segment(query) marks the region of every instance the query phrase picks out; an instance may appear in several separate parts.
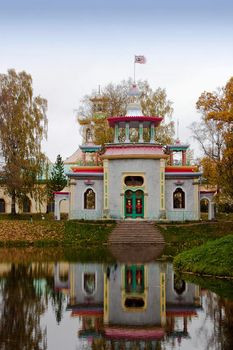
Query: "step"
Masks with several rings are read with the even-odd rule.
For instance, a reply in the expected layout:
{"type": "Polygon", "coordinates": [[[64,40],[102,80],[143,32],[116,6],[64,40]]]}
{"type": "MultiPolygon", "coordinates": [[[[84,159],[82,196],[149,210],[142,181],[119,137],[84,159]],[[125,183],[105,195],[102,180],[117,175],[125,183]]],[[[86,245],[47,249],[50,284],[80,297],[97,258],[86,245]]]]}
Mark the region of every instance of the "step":
{"type": "Polygon", "coordinates": [[[128,222],[121,221],[123,222],[119,222],[112,232],[107,243],[112,244],[135,244],[139,245],[140,244],[164,244],[165,242],[163,237],[153,222],[139,221],[132,221],[128,222]]]}

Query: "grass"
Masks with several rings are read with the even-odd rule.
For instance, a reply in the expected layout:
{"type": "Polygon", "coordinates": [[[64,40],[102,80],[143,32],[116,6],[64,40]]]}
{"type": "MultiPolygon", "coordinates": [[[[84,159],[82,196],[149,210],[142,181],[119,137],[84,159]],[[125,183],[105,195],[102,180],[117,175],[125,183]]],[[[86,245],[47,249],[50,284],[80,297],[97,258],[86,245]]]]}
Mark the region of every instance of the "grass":
{"type": "Polygon", "coordinates": [[[223,277],[233,277],[233,220],[233,216],[230,214],[218,214],[218,221],[194,223],[172,224],[160,225],[159,228],[165,239],[166,245],[163,257],[164,259],[168,258],[173,259],[174,267],[176,271],[193,273],[201,275],[207,275],[223,277]]]}
{"type": "Polygon", "coordinates": [[[64,227],[64,244],[73,244],[78,245],[89,246],[102,245],[107,243],[109,233],[111,232],[115,224],[113,223],[97,222],[99,223],[93,222],[95,223],[81,222],[76,221],[66,221],[64,227]]]}
{"type": "Polygon", "coordinates": [[[107,242],[108,236],[116,224],[112,221],[87,222],[81,221],[50,221],[40,220],[31,222],[27,220],[0,220],[0,247],[27,247],[31,246],[40,247],[53,247],[62,245],[67,246],[85,247],[90,246],[101,246],[107,242]]]}
{"type": "Polygon", "coordinates": [[[204,244],[203,245],[181,253],[175,257],[173,262],[174,268],[178,271],[186,272],[190,272],[202,275],[210,275],[226,277],[233,277],[233,235],[228,235],[230,236],[223,237],[214,241],[210,241],[204,244]]]}
{"type": "Polygon", "coordinates": [[[164,257],[173,258],[177,255],[182,252],[199,246],[209,241],[215,240],[217,239],[233,233],[233,221],[229,221],[223,220],[224,221],[210,222],[199,223],[173,224],[159,225],[159,228],[165,239],[166,245],[164,253],[164,257]]]}

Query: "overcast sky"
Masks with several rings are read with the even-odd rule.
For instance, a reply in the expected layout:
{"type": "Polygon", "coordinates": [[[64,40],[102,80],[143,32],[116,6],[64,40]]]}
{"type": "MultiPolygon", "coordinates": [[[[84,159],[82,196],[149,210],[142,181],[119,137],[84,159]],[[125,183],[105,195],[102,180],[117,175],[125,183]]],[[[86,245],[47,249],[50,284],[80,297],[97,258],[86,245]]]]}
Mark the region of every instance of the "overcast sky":
{"type": "Polygon", "coordinates": [[[53,162],[59,153],[64,159],[72,154],[81,142],[75,111],[78,107],[83,96],[93,90],[110,82],[116,83],[133,76],[133,63],[134,55],[145,55],[148,63],[136,66],[136,79],[148,79],[152,88],[162,87],[166,89],[168,97],[173,103],[174,110],[173,119],[176,123],[179,118],[179,136],[182,141],[192,143],[188,127],[192,121],[198,121],[200,117],[195,108],[195,104],[202,91],[212,91],[226,83],[233,74],[233,0],[78,0],[0,0],[0,73],[6,73],[7,69],[14,68],[18,71],[25,70],[32,75],[35,94],[39,94],[48,100],[48,112],[49,126],[48,141],[44,143],[44,150],[53,162]]]}

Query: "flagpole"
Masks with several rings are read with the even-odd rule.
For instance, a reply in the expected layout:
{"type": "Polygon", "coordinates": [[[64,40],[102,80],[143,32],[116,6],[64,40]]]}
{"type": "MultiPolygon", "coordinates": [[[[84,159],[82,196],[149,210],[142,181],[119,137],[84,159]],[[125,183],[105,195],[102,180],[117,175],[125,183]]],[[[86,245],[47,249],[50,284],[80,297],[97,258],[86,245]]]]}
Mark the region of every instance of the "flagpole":
{"type": "Polygon", "coordinates": [[[146,59],[145,56],[141,55],[135,55],[134,58],[134,85],[136,82],[136,76],[135,78],[136,74],[136,63],[144,64],[146,63],[146,59]]]}
{"type": "Polygon", "coordinates": [[[179,119],[177,119],[177,140],[179,140],[179,119]]]}
{"type": "Polygon", "coordinates": [[[135,56],[134,58],[134,85],[135,83],[135,56]]]}

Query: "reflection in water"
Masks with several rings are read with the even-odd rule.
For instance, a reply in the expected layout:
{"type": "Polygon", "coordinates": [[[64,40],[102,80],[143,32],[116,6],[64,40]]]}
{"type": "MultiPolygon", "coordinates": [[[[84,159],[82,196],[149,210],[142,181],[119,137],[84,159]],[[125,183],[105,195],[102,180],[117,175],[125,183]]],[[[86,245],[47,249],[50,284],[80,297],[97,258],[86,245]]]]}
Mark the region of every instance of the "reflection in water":
{"type": "Polygon", "coordinates": [[[233,302],[220,297],[192,283],[186,282],[174,273],[171,264],[162,262],[132,263],[119,262],[112,265],[93,263],[61,263],[27,264],[0,264],[0,317],[0,348],[4,350],[13,349],[41,350],[78,349],[132,349],[136,350],[157,349],[169,350],[174,349],[219,349],[230,350],[233,346],[233,302]]]}
{"type": "Polygon", "coordinates": [[[40,323],[40,316],[44,313],[46,305],[46,300],[40,289],[39,282],[35,283],[32,270],[29,266],[12,264],[9,271],[1,281],[1,300],[2,300],[0,312],[1,317],[0,322],[0,334],[1,350],[29,349],[34,349],[39,350],[46,349],[46,330],[41,328],[40,323]]]}

